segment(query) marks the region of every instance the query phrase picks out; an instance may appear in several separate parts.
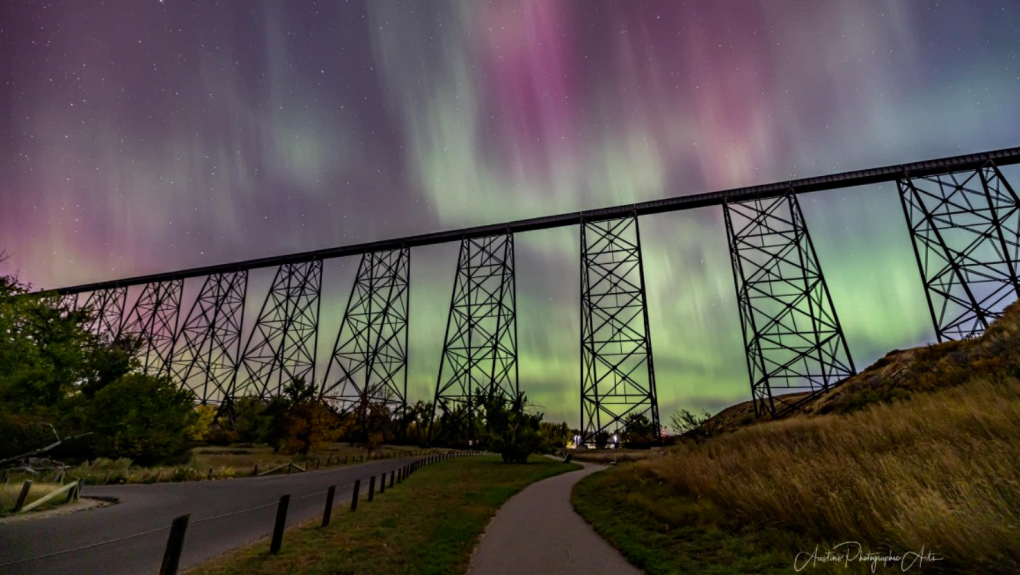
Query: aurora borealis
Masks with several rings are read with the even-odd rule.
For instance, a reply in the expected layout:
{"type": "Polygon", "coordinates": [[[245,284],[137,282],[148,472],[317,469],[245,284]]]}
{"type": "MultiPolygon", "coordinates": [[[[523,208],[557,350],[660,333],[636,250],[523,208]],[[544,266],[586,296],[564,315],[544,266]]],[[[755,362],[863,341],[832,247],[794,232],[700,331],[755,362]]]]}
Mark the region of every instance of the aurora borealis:
{"type": "MultiPolygon", "coordinates": [[[[964,2],[772,0],[711,2],[498,0],[493,2],[84,0],[24,1],[0,3],[0,247],[12,255],[0,270],[44,288],[63,286],[421,233],[1007,147],[1020,144],[1020,4],[1010,0],[964,2]]],[[[721,209],[711,208],[642,218],[641,227],[661,413],[664,419],[679,407],[713,410],[750,397],[721,209]]],[[[887,351],[933,340],[930,320],[894,185],[808,194],[800,200],[855,362],[861,369],[887,351]]],[[[526,233],[516,238],[520,386],[554,419],[577,423],[579,398],[578,229],[526,233]]],[[[413,251],[409,399],[432,399],[456,260],[456,244],[413,251]]],[[[355,259],[326,261],[319,347],[320,366],[332,346],[357,264],[355,259]]],[[[272,272],[253,272],[248,307],[261,302],[272,272]]],[[[193,300],[198,284],[188,281],[184,301],[193,300]]],[[[1017,170],[1004,170],[1017,186],[1017,170]]]]}

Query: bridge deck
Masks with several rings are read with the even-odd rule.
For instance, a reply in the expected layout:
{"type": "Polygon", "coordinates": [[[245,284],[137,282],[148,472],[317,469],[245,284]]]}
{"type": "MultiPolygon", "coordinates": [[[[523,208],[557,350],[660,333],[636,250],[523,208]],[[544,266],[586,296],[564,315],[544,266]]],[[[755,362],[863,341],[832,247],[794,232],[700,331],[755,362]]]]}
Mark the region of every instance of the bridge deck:
{"type": "Polygon", "coordinates": [[[318,259],[331,259],[384,250],[431,245],[510,232],[516,233],[576,225],[585,220],[610,219],[634,214],[645,215],[720,205],[727,201],[739,201],[777,196],[790,189],[802,193],[852,187],[891,181],[907,176],[916,177],[977,169],[990,160],[1000,166],[1020,163],[1020,146],[992,151],[794,180],[670,198],[475,227],[452,230],[257,259],[61,288],[55,291],[62,295],[176,279],[205,276],[211,274],[263,268],[318,259]]]}

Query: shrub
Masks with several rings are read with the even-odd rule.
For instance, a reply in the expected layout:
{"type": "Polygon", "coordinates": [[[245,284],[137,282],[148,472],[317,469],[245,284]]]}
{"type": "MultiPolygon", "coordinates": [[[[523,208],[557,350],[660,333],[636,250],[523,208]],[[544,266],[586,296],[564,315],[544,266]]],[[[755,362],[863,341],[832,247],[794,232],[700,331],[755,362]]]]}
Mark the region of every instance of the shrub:
{"type": "Polygon", "coordinates": [[[188,428],[198,419],[193,407],[193,396],[190,391],[179,389],[166,378],[154,377],[142,374],[129,374],[99,391],[90,405],[90,427],[95,434],[94,444],[98,454],[111,457],[131,457],[145,466],[183,453],[186,447],[188,428]]]}

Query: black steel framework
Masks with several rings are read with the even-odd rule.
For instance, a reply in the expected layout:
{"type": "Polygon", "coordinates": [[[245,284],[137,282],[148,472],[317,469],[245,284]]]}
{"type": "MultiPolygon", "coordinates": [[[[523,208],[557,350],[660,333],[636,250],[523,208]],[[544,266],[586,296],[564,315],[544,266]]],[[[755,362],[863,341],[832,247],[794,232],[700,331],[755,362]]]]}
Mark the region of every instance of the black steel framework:
{"type": "Polygon", "coordinates": [[[92,292],[86,300],[84,307],[93,311],[93,319],[88,329],[95,333],[112,339],[119,335],[126,307],[127,293],[128,288],[126,286],[102,289],[92,292]]]}
{"type": "Polygon", "coordinates": [[[280,265],[241,357],[235,369],[230,397],[253,396],[265,398],[280,394],[284,387],[293,380],[302,379],[308,384],[315,385],[315,370],[322,272],[322,260],[314,260],[309,262],[280,265]]]}
{"type": "Polygon", "coordinates": [[[235,367],[239,359],[243,327],[243,315],[247,290],[248,272],[243,270],[230,273],[218,273],[207,277],[176,338],[170,364],[173,380],[193,392],[201,404],[220,404],[233,400],[231,387],[235,367]]]}
{"type": "Polygon", "coordinates": [[[478,395],[493,392],[500,393],[511,400],[519,394],[518,382],[514,236],[507,232],[496,236],[464,239],[461,244],[451,301],[429,432],[430,439],[436,439],[459,427],[466,429],[468,439],[473,439],[478,395]],[[437,416],[442,418],[437,427],[437,416]]]}
{"type": "Polygon", "coordinates": [[[139,338],[143,342],[138,352],[143,371],[154,374],[164,374],[168,368],[178,323],[184,279],[172,279],[146,285],[125,320],[120,334],[139,338]]]}
{"type": "Polygon", "coordinates": [[[898,188],[938,341],[964,339],[981,334],[1000,315],[1003,308],[1020,295],[1020,283],[1017,276],[1020,265],[1020,199],[994,163],[988,162],[975,170],[898,179],[898,188]]]}
{"type": "Polygon", "coordinates": [[[840,383],[856,371],[795,193],[791,190],[781,197],[724,204],[724,213],[755,414],[781,415],[840,383]],[[776,391],[787,391],[789,395],[779,396],[776,391]]]}
{"type": "Polygon", "coordinates": [[[581,263],[581,428],[583,442],[599,442],[598,434],[618,434],[617,441],[624,440],[618,435],[626,432],[630,416],[642,416],[651,424],[658,441],[660,425],[643,268],[639,225],[637,215],[624,218],[599,221],[584,221],[580,227],[581,263]]]}
{"type": "Polygon", "coordinates": [[[403,249],[367,253],[362,257],[319,395],[341,413],[348,413],[360,406],[379,404],[387,406],[397,419],[402,419],[406,406],[410,254],[410,249],[403,249]]]}

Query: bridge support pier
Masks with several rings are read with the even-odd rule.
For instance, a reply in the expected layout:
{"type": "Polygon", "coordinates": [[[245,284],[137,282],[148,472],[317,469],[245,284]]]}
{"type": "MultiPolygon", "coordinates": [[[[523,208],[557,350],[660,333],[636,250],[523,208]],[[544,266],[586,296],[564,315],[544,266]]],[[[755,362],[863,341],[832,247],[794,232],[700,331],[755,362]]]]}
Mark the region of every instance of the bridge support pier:
{"type": "Polygon", "coordinates": [[[469,440],[474,439],[479,396],[492,391],[511,399],[516,398],[519,392],[518,385],[514,237],[511,232],[499,235],[462,240],[459,255],[429,432],[430,440],[459,432],[469,440]]]}
{"type": "Polygon", "coordinates": [[[410,252],[409,248],[363,253],[319,396],[341,413],[356,412],[358,422],[363,420],[372,404],[390,408],[393,419],[403,421],[406,406],[410,252]]]}
{"type": "Polygon", "coordinates": [[[724,203],[724,213],[753,400],[756,417],[782,414],[826,391],[856,372],[796,195],[792,189],[778,197],[724,203]],[[776,396],[778,389],[797,395],[776,396]]]}
{"type": "Polygon", "coordinates": [[[981,334],[1000,315],[1003,308],[1020,296],[1020,283],[1017,276],[1020,265],[1020,199],[994,163],[990,161],[974,170],[911,178],[909,173],[897,181],[900,197],[915,253],[935,331],[939,341],[964,339],[981,334]]]}
{"type": "Polygon", "coordinates": [[[281,264],[277,271],[241,357],[234,369],[231,397],[251,395],[266,399],[279,394],[292,380],[301,379],[309,386],[314,383],[322,272],[322,260],[317,259],[305,262],[281,264]]]}
{"type": "Polygon", "coordinates": [[[638,218],[633,215],[625,218],[597,221],[582,221],[580,230],[581,260],[581,424],[582,442],[605,443],[616,432],[618,441],[624,441],[619,435],[638,422],[649,427],[658,443],[660,426],[644,279],[638,218]]]}
{"type": "Polygon", "coordinates": [[[112,288],[93,291],[86,300],[85,307],[93,311],[94,317],[88,329],[97,334],[104,334],[111,338],[115,338],[119,335],[121,326],[123,322],[127,296],[127,287],[116,287],[112,288]]]}
{"type": "Polygon", "coordinates": [[[139,351],[143,371],[154,375],[164,373],[168,367],[178,323],[184,279],[172,279],[146,284],[126,319],[120,334],[141,338],[142,346],[139,351]]]}
{"type": "Polygon", "coordinates": [[[243,324],[243,314],[246,298],[248,274],[247,269],[234,272],[220,273],[207,276],[176,338],[170,364],[170,370],[175,383],[192,390],[202,404],[214,404],[229,405],[232,400],[230,388],[235,366],[239,358],[243,324]]]}

